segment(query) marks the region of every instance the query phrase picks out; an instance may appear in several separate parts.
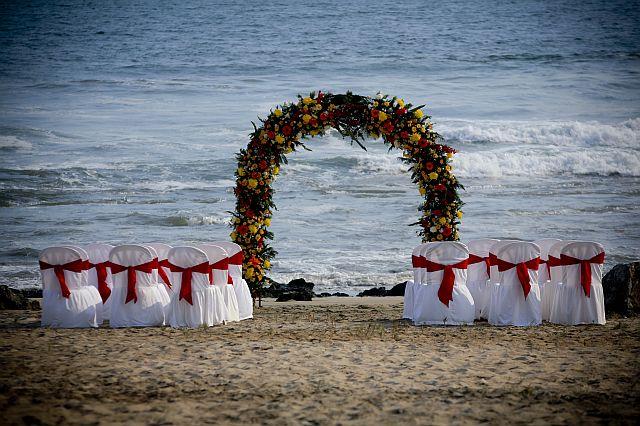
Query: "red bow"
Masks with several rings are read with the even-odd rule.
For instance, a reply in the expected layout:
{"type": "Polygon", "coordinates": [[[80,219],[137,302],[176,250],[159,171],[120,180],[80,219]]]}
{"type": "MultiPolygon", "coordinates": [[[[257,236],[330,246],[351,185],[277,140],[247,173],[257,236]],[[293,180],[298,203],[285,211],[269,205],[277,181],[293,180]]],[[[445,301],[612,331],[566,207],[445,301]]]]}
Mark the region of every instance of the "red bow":
{"type": "Polygon", "coordinates": [[[137,283],[136,271],[147,273],[152,273],[153,270],[158,268],[158,259],[154,259],[151,261],[143,264],[132,266],[124,266],[110,262],[109,263],[112,274],[116,274],[126,270],[128,275],[127,280],[127,294],[125,304],[126,304],[133,300],[137,304],[137,299],[136,281],[137,283]]]}
{"type": "Polygon", "coordinates": [[[159,275],[164,282],[167,286],[169,288],[173,287],[172,286],[172,285],[169,278],[163,268],[170,268],[169,263],[167,259],[165,259],[158,262],[158,271],[159,275]]]}
{"type": "Polygon", "coordinates": [[[603,252],[589,259],[578,259],[562,254],[559,261],[561,265],[573,265],[580,264],[580,282],[586,296],[590,298],[590,291],[592,279],[591,264],[603,264],[605,259],[605,253],[603,252]]]}
{"type": "Polygon", "coordinates": [[[447,306],[449,306],[449,302],[453,300],[452,296],[455,279],[453,268],[460,269],[467,269],[468,263],[468,258],[462,261],[451,265],[444,265],[432,262],[425,258],[424,261],[424,266],[428,272],[432,272],[444,270],[442,280],[438,292],[438,297],[441,302],[447,306]]]}
{"type": "Polygon", "coordinates": [[[424,268],[426,267],[425,260],[426,262],[426,258],[419,256],[412,255],[412,266],[415,268],[424,268]]]}
{"type": "Polygon", "coordinates": [[[486,264],[486,268],[487,276],[491,275],[490,274],[490,266],[491,266],[489,257],[482,257],[472,254],[469,255],[468,264],[470,265],[478,263],[483,262],[486,264]]]}
{"type": "Polygon", "coordinates": [[[88,269],[88,265],[86,261],[79,259],[77,260],[60,265],[52,265],[42,261],[39,262],[40,268],[42,270],[50,269],[53,268],[56,276],[59,282],[60,287],[62,296],[66,298],[70,298],[70,291],[66,283],[64,272],[65,270],[70,272],[79,273],[83,271],[88,269]]]}
{"type": "Polygon", "coordinates": [[[531,286],[530,282],[530,278],[528,270],[538,270],[540,258],[538,257],[525,262],[521,262],[517,264],[510,263],[496,257],[496,266],[498,266],[498,271],[503,272],[510,269],[516,267],[517,274],[522,287],[525,299],[526,299],[530,291],[531,286]]]}
{"type": "Polygon", "coordinates": [[[195,266],[184,268],[173,264],[167,261],[168,266],[172,272],[181,272],[182,274],[181,286],[179,296],[179,300],[185,299],[189,304],[193,305],[192,294],[192,274],[195,272],[208,275],[210,284],[212,280],[211,270],[208,262],[204,262],[195,266]]]}
{"type": "MultiPolygon", "coordinates": [[[[228,264],[231,265],[240,265],[240,267],[243,263],[243,252],[241,251],[228,258],[228,264]]],[[[229,273],[228,278],[228,284],[233,284],[233,280],[231,275],[229,273]]]]}
{"type": "Polygon", "coordinates": [[[95,268],[96,270],[98,285],[98,290],[102,298],[103,304],[107,301],[111,293],[111,289],[107,286],[107,268],[111,264],[107,261],[100,263],[94,264],[90,263],[88,264],[89,268],[95,268]]]}
{"type": "MultiPolygon", "coordinates": [[[[219,270],[228,271],[229,259],[230,258],[224,258],[210,265],[210,267],[211,271],[215,270],[219,270]]],[[[228,284],[229,279],[229,275],[227,281],[228,284]]],[[[215,282],[213,282],[213,277],[211,281],[215,284],[215,282]]]]}

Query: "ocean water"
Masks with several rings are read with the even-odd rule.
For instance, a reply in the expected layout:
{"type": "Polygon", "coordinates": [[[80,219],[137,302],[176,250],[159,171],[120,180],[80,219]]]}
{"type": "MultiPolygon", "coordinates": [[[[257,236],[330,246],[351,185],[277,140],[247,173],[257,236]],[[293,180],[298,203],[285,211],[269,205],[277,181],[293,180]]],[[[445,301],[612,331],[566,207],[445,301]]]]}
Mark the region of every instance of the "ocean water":
{"type": "MultiPolygon", "coordinates": [[[[0,283],[16,287],[39,286],[38,251],[49,245],[101,241],[113,243],[162,241],[175,244],[228,238],[230,212],[234,207],[234,154],[247,143],[252,124],[277,104],[312,90],[366,94],[388,93],[425,106],[436,128],[456,150],[455,173],[464,185],[463,240],[481,237],[532,239],[547,237],[601,241],[607,249],[607,267],[640,257],[640,6],[638,1],[523,1],[393,2],[347,0],[299,2],[126,1],[65,1],[4,2],[0,12],[0,233],[0,283]]],[[[277,211],[272,222],[278,253],[271,276],[278,281],[302,276],[318,284],[315,290],[356,292],[374,285],[392,285],[409,277],[411,250],[419,241],[411,224],[416,219],[419,196],[396,152],[389,153],[379,141],[368,141],[366,152],[333,134],[310,142],[313,152],[294,153],[275,184],[277,211]]]]}

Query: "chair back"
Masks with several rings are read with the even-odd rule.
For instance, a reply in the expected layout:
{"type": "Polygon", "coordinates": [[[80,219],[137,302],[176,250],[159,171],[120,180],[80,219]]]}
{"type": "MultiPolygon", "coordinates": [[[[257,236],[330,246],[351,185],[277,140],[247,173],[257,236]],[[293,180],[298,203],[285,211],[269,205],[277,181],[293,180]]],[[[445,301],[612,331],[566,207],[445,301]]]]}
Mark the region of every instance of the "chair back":
{"type": "Polygon", "coordinates": [[[490,268],[489,255],[490,249],[500,240],[494,239],[477,239],[475,240],[470,240],[467,244],[469,251],[469,259],[467,271],[468,277],[468,282],[484,282],[489,279],[490,268]]]}
{"type": "Polygon", "coordinates": [[[560,254],[560,262],[563,266],[562,271],[563,283],[568,286],[572,287],[579,286],[583,287],[585,296],[590,296],[590,288],[592,284],[601,285],[602,281],[604,260],[605,260],[605,249],[600,243],[594,242],[572,242],[562,247],[560,254]]]}
{"type": "Polygon", "coordinates": [[[491,283],[500,283],[500,274],[497,265],[494,265],[494,261],[498,251],[502,249],[506,245],[519,241],[517,240],[500,240],[496,243],[489,249],[490,265],[490,269],[489,278],[491,283]]]}
{"type": "Polygon", "coordinates": [[[218,245],[210,244],[198,244],[196,247],[205,252],[208,257],[213,273],[213,284],[218,285],[224,285],[228,284],[228,254],[226,250],[218,245]]]}
{"type": "MultiPolygon", "coordinates": [[[[423,253],[426,260],[433,263],[446,266],[459,264],[469,258],[469,250],[463,243],[447,241],[430,244],[424,249],[423,253]]],[[[425,268],[426,271],[423,283],[430,284],[440,284],[443,278],[444,270],[430,272],[425,268]]],[[[467,277],[466,265],[464,268],[453,268],[456,284],[461,283],[466,283],[467,277]]]]}
{"type": "Polygon", "coordinates": [[[228,272],[230,279],[242,279],[243,253],[241,246],[237,244],[232,242],[222,241],[217,241],[212,244],[221,247],[227,252],[229,261],[228,264],[228,272]]]}
{"type": "Polygon", "coordinates": [[[112,285],[112,276],[110,268],[108,267],[109,255],[114,246],[109,244],[99,243],[94,243],[83,246],[84,251],[88,254],[88,259],[90,263],[90,267],[88,271],[88,284],[96,287],[104,292],[104,289],[101,289],[99,283],[99,273],[104,274],[104,282],[108,285],[112,285]]]}
{"type": "MultiPolygon", "coordinates": [[[[128,272],[125,270],[116,271],[122,267],[126,268],[144,266],[155,260],[155,253],[152,253],[150,249],[142,245],[135,245],[131,244],[117,246],[111,250],[109,257],[112,266],[113,286],[127,286],[129,281],[128,272]]],[[[148,273],[142,270],[135,270],[136,282],[136,286],[151,286],[157,284],[157,270],[150,268],[148,273]]]]}
{"type": "Polygon", "coordinates": [[[562,282],[563,276],[564,266],[559,263],[562,248],[573,241],[561,241],[552,245],[549,249],[547,255],[547,267],[549,275],[549,280],[551,284],[557,284],[562,282]]]}
{"type": "Polygon", "coordinates": [[[538,245],[540,249],[540,265],[538,277],[538,281],[541,286],[548,281],[549,281],[550,277],[549,275],[550,269],[547,264],[548,257],[550,248],[555,244],[562,241],[562,240],[554,238],[545,238],[534,241],[534,244],[538,245]]]}
{"type": "Polygon", "coordinates": [[[48,247],[41,251],[39,258],[43,286],[43,291],[48,292],[52,292],[59,295],[69,295],[68,291],[87,285],[86,263],[85,254],[73,248],[67,246],[48,247]]]}
{"type": "Polygon", "coordinates": [[[496,254],[496,266],[500,274],[500,286],[517,286],[522,287],[524,298],[528,297],[530,290],[532,284],[537,284],[540,252],[540,248],[534,243],[521,241],[508,244],[501,247],[496,254]]]}
{"type": "Polygon", "coordinates": [[[423,264],[424,262],[424,258],[422,254],[424,250],[428,245],[433,243],[424,243],[415,247],[412,252],[412,267],[414,276],[413,280],[415,284],[420,284],[423,278],[425,272],[423,264]]]}
{"type": "Polygon", "coordinates": [[[204,289],[210,287],[209,258],[205,252],[195,247],[187,246],[178,246],[170,249],[167,255],[167,259],[172,268],[171,276],[172,288],[175,293],[181,294],[183,279],[185,276],[185,272],[177,269],[188,269],[196,267],[199,265],[206,264],[206,267],[196,268],[198,270],[191,270],[191,286],[195,289],[204,289]]]}

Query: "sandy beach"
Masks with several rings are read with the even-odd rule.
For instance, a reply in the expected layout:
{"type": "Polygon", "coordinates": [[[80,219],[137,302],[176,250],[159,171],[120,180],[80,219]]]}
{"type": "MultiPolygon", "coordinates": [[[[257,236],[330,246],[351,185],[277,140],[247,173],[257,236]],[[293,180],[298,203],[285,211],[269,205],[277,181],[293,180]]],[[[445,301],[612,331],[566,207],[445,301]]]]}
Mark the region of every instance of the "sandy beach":
{"type": "Polygon", "coordinates": [[[40,328],[38,311],[0,311],[0,406],[5,424],[104,424],[125,423],[158,424],[431,424],[492,422],[497,423],[636,423],[640,414],[638,379],[640,370],[640,319],[612,319],[604,326],[566,327],[547,324],[533,328],[496,328],[480,322],[470,327],[414,327],[401,319],[402,298],[326,298],[309,302],[265,303],[252,320],[208,329],[179,330],[168,328],[54,330],[40,328]]]}

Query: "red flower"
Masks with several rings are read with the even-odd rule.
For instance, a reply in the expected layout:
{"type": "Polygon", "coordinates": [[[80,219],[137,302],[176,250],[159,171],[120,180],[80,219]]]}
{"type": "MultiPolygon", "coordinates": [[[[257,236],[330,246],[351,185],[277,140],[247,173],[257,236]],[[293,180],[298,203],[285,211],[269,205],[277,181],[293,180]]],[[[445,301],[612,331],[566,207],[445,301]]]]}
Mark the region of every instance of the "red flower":
{"type": "Polygon", "coordinates": [[[237,231],[239,234],[244,235],[248,232],[248,226],[243,224],[243,225],[238,226],[237,231]]]}
{"type": "Polygon", "coordinates": [[[403,139],[408,139],[409,137],[409,135],[407,131],[403,131],[400,133],[400,137],[403,139]]]}
{"type": "Polygon", "coordinates": [[[441,210],[434,210],[433,209],[432,214],[436,216],[440,216],[441,214],[441,210]]]}
{"type": "Polygon", "coordinates": [[[442,234],[446,237],[450,236],[452,232],[452,229],[448,226],[444,228],[442,234]]]}
{"type": "Polygon", "coordinates": [[[275,139],[275,132],[271,131],[268,131],[267,134],[268,138],[272,140],[275,139]]]}
{"type": "Polygon", "coordinates": [[[316,127],[318,123],[316,119],[315,118],[311,118],[309,122],[309,123],[312,127],[316,127]]]}
{"type": "Polygon", "coordinates": [[[404,108],[400,108],[395,112],[399,115],[404,115],[406,113],[406,109],[404,108]]]}
{"type": "Polygon", "coordinates": [[[433,170],[434,166],[435,165],[431,162],[427,162],[426,165],[426,169],[430,171],[433,170]]]}
{"type": "Polygon", "coordinates": [[[252,178],[255,179],[259,179],[260,177],[260,173],[256,172],[252,172],[251,175],[252,178]]]}
{"type": "Polygon", "coordinates": [[[324,95],[325,94],[319,91],[316,99],[317,101],[321,101],[323,99],[324,95]]]}
{"type": "Polygon", "coordinates": [[[388,133],[392,132],[394,129],[395,128],[392,122],[388,120],[386,120],[383,126],[385,131],[388,133]]]}
{"type": "Polygon", "coordinates": [[[255,215],[253,211],[251,210],[246,210],[245,214],[247,218],[253,218],[255,215]]]}
{"type": "Polygon", "coordinates": [[[267,162],[265,160],[261,160],[263,161],[260,161],[259,166],[262,170],[266,170],[268,166],[267,162]]]}
{"type": "Polygon", "coordinates": [[[291,126],[287,124],[282,127],[282,132],[285,136],[289,136],[291,135],[293,130],[291,126]]]}
{"type": "Polygon", "coordinates": [[[420,146],[424,148],[425,147],[428,145],[429,141],[427,139],[423,138],[422,138],[419,143],[420,146]]]}
{"type": "Polygon", "coordinates": [[[388,136],[387,134],[387,140],[391,143],[395,142],[396,138],[397,137],[393,134],[389,134],[388,136]]]}
{"type": "Polygon", "coordinates": [[[439,184],[435,186],[434,189],[440,191],[444,191],[446,188],[443,184],[439,184]]]}
{"type": "Polygon", "coordinates": [[[371,109],[371,114],[373,118],[378,118],[379,114],[379,111],[375,109],[373,109],[372,111],[371,109]]]}
{"type": "Polygon", "coordinates": [[[326,112],[322,112],[319,116],[320,120],[325,121],[329,118],[329,116],[326,112]]]}

